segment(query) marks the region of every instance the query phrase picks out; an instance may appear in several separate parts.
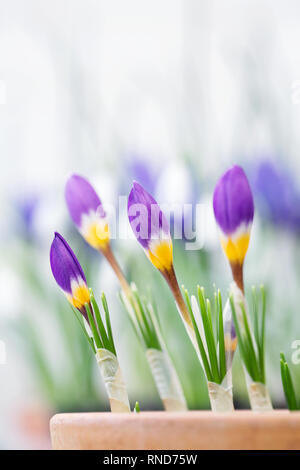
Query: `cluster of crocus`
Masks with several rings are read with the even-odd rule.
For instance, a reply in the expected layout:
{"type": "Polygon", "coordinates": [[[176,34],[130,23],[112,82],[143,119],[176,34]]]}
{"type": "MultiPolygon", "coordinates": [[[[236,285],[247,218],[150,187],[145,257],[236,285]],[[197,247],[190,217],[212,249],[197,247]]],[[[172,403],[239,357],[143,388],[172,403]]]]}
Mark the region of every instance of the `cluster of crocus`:
{"type": "MultiPolygon", "coordinates": [[[[185,410],[186,404],[179,380],[160,337],[158,324],[154,322],[151,314],[152,306],[147,302],[143,302],[136,288],[132,289],[126,279],[114,254],[110,243],[109,226],[107,218],[99,197],[92,185],[84,177],[77,175],[72,175],[67,182],[65,190],[65,199],[72,219],[85,240],[94,248],[104,255],[118,278],[122,289],[121,298],[131,319],[135,331],[143,347],[159,393],[166,410],[172,411],[185,410]]],[[[86,309],[82,306],[82,312],[88,320],[86,309]]]]}
{"type": "Polygon", "coordinates": [[[82,314],[86,322],[86,325],[82,323],[75,310],[74,311],[79,321],[96,357],[106,388],[112,412],[129,412],[130,408],[127,391],[122,376],[115,349],[106,299],[102,295],[102,302],[105,313],[106,323],[106,328],[102,320],[99,308],[92,292],[88,287],[85,275],[79,262],[71,248],[60,234],[56,233],[50,249],[50,262],[53,275],[58,285],[62,289],[72,306],[82,314]],[[89,328],[89,333],[85,328],[89,328]]]}
{"type": "MultiPolygon", "coordinates": [[[[248,385],[250,399],[253,409],[271,409],[271,404],[265,382],[264,358],[265,296],[262,290],[263,304],[261,322],[259,326],[258,305],[254,293],[254,333],[251,327],[244,292],[243,267],[249,243],[254,213],[253,197],[247,178],[241,167],[235,165],[225,173],[218,182],[214,191],[213,204],[216,220],[220,229],[221,245],[230,264],[233,278],[229,296],[223,313],[221,296],[219,292],[215,294],[216,328],[213,324],[211,304],[203,289],[198,286],[198,299],[185,291],[185,301],[178,284],[173,261],[173,246],[168,222],[157,202],[139,183],[134,182],[128,198],[128,217],[132,230],[148,258],[163,276],[169,286],[186,329],[205,372],[213,411],[233,411],[231,370],[234,353],[239,342],[247,377],[251,379],[248,385]]],[[[143,347],[160,395],[167,410],[186,410],[186,403],[175,371],[169,360],[162,339],[159,318],[150,303],[140,295],[135,285],[129,285],[111,249],[108,221],[99,197],[88,181],[81,176],[73,175],[67,182],[65,196],[71,217],[86,241],[105,256],[118,278],[122,288],[121,299],[128,313],[137,336],[143,347]]],[[[102,303],[106,316],[106,329],[93,295],[87,285],[84,274],[73,252],[61,236],[56,234],[50,253],[51,265],[54,277],[72,305],[82,313],[92,333],[92,341],[104,379],[113,370],[116,377],[120,376],[112,335],[106,300],[102,303]]],[[[112,405],[116,397],[110,397],[112,405]]]]}

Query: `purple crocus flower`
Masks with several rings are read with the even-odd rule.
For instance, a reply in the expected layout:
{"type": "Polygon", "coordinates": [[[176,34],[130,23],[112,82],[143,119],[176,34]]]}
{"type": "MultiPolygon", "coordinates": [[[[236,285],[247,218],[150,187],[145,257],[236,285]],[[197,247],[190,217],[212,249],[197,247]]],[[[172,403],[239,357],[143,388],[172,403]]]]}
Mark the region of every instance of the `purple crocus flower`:
{"type": "Polygon", "coordinates": [[[221,243],[225,253],[230,263],[242,265],[248,248],[250,236],[250,232],[254,215],[254,206],[252,192],[246,175],[240,166],[235,165],[224,173],[218,182],[214,191],[213,202],[215,217],[221,233],[221,243]]]}
{"type": "Polygon", "coordinates": [[[137,239],[144,249],[151,262],[162,272],[167,272],[171,269],[173,262],[173,256],[172,241],[170,235],[169,225],[159,206],[153,197],[138,183],[134,181],[128,200],[128,218],[133,231],[137,239]]]}
{"type": "Polygon", "coordinates": [[[98,250],[102,250],[106,248],[109,243],[110,238],[108,225],[105,212],[98,196],[91,184],[84,178],[78,175],[72,175],[66,183],[65,192],[65,198],[72,219],[82,235],[91,246],[98,250]]]}
{"type": "Polygon", "coordinates": [[[166,280],[172,292],[187,329],[194,342],[195,335],[190,315],[181,293],[176,276],[173,264],[173,247],[168,222],[156,201],[139,183],[133,181],[133,186],[128,199],[128,218],[133,231],[137,239],[142,246],[146,254],[152,263],[162,274],[166,280]]]}
{"type": "Polygon", "coordinates": [[[90,299],[90,295],[85,276],[83,271],[74,253],[68,244],[59,233],[55,232],[55,236],[50,249],[50,264],[53,275],[57,283],[63,291],[71,304],[79,310],[86,316],[85,307],[85,303],[89,303],[90,299]]]}

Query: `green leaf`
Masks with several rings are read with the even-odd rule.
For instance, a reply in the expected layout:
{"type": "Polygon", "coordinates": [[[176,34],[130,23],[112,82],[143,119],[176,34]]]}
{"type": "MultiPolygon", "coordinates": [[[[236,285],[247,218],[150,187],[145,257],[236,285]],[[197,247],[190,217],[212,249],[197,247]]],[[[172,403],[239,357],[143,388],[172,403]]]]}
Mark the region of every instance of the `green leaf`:
{"type": "Polygon", "coordinates": [[[116,355],[116,352],[113,337],[110,319],[110,316],[107,302],[106,297],[104,293],[102,293],[101,299],[105,314],[105,318],[107,331],[108,338],[110,345],[110,351],[114,354],[116,355]]]}
{"type": "Polygon", "coordinates": [[[144,307],[139,295],[137,291],[134,291],[134,296],[138,304],[141,319],[139,321],[139,317],[137,314],[137,320],[140,326],[142,321],[143,322],[146,344],[148,348],[156,348],[156,339],[154,334],[153,336],[153,332],[150,327],[149,322],[145,313],[144,307]]]}
{"type": "MultiPolygon", "coordinates": [[[[119,297],[122,304],[128,314],[128,317],[131,324],[133,328],[135,334],[137,338],[142,345],[146,350],[147,347],[146,342],[143,335],[141,331],[138,330],[139,326],[137,328],[138,323],[136,324],[130,313],[124,300],[121,293],[119,291],[119,297]]],[[[132,309],[133,307],[131,303],[132,309]]]]}
{"type": "Polygon", "coordinates": [[[204,290],[198,286],[197,290],[198,292],[198,296],[200,308],[206,340],[207,346],[210,362],[211,369],[213,377],[213,381],[220,384],[220,379],[218,365],[217,357],[216,348],[212,327],[211,319],[210,302],[207,303],[207,309],[205,302],[203,294],[204,290]]]}
{"type": "Polygon", "coordinates": [[[134,411],[136,413],[140,413],[141,410],[140,409],[139,403],[137,400],[135,404],[134,411]]]}
{"type": "Polygon", "coordinates": [[[218,345],[219,341],[219,310],[218,295],[215,289],[214,294],[214,309],[215,313],[216,331],[216,342],[218,345]]]}
{"type": "Polygon", "coordinates": [[[148,320],[151,331],[152,336],[153,346],[155,349],[162,350],[162,349],[157,332],[156,327],[153,321],[151,313],[147,305],[145,304],[144,306],[146,315],[148,320]]]}
{"type": "Polygon", "coordinates": [[[258,347],[260,343],[259,323],[258,320],[258,310],[257,299],[256,290],[255,286],[252,286],[252,302],[253,306],[254,326],[254,332],[255,340],[258,347]]]}
{"type": "Polygon", "coordinates": [[[288,408],[292,411],[297,410],[298,408],[296,396],[289,368],[284,355],[282,352],[280,355],[281,358],[280,361],[281,376],[283,388],[288,406],[288,408]]]}
{"type": "Polygon", "coordinates": [[[101,341],[95,324],[94,319],[91,312],[90,307],[88,303],[85,303],[85,307],[87,312],[89,323],[93,336],[95,342],[98,349],[104,347],[101,341]]]}
{"type": "Polygon", "coordinates": [[[266,308],[266,295],[264,287],[265,286],[261,286],[262,304],[262,313],[261,328],[261,332],[259,344],[260,358],[260,365],[264,382],[263,383],[265,382],[265,362],[264,358],[265,354],[265,328],[266,308]]]}
{"type": "Polygon", "coordinates": [[[102,343],[104,348],[108,350],[111,350],[111,346],[102,319],[99,308],[92,291],[90,290],[90,298],[93,310],[95,317],[96,324],[95,324],[97,331],[98,332],[100,336],[101,342],[102,343]]]}
{"type": "Polygon", "coordinates": [[[253,376],[253,380],[258,381],[263,383],[259,368],[254,346],[246,313],[245,308],[243,303],[241,303],[240,306],[242,311],[243,321],[246,336],[245,341],[247,345],[247,348],[249,352],[249,358],[251,358],[252,365],[255,378],[253,376]]]}
{"type": "Polygon", "coordinates": [[[223,316],[222,299],[220,291],[218,291],[217,300],[217,307],[218,329],[218,333],[219,355],[219,359],[220,377],[221,383],[224,378],[226,374],[226,361],[225,346],[224,333],[223,316]]]}
{"type": "Polygon", "coordinates": [[[249,374],[252,378],[254,380],[255,380],[254,376],[254,372],[252,367],[252,363],[248,348],[246,342],[244,342],[242,334],[240,328],[239,322],[237,318],[234,302],[232,294],[229,297],[231,309],[234,321],[235,328],[238,340],[238,345],[241,355],[242,359],[249,374]]]}
{"type": "Polygon", "coordinates": [[[188,291],[185,288],[184,292],[187,304],[191,317],[199,349],[200,354],[203,362],[203,365],[206,375],[208,381],[213,381],[213,377],[212,372],[211,372],[209,363],[203,343],[199,331],[190,302],[188,291]]]}
{"type": "Polygon", "coordinates": [[[73,312],[83,331],[83,332],[87,339],[95,355],[96,351],[94,344],[93,338],[90,338],[88,334],[84,325],[83,319],[81,313],[79,317],[79,315],[75,309],[71,306],[73,312]]]}

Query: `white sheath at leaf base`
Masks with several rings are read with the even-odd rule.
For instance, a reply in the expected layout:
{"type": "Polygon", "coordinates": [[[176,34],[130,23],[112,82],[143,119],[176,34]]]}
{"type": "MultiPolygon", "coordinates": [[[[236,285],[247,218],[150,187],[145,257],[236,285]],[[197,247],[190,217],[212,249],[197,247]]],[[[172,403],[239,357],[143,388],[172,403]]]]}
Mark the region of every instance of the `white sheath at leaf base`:
{"type": "Polygon", "coordinates": [[[96,359],[100,369],[102,377],[104,381],[106,390],[109,398],[111,410],[113,412],[130,412],[130,406],[126,386],[123,379],[122,374],[117,358],[113,353],[106,349],[102,348],[96,350],[96,359]]]}
{"type": "Polygon", "coordinates": [[[177,375],[166,353],[160,350],[151,348],[146,350],[146,356],[161,399],[163,402],[164,406],[167,411],[186,411],[187,407],[180,383],[177,377],[177,375]]]}
{"type": "Polygon", "coordinates": [[[207,381],[209,395],[211,406],[213,412],[224,413],[230,412],[234,411],[232,391],[232,386],[227,387],[226,385],[228,382],[227,374],[232,372],[229,370],[224,378],[222,384],[218,384],[214,382],[207,381]]]}
{"type": "Polygon", "coordinates": [[[273,408],[268,390],[265,384],[258,382],[252,382],[248,387],[249,398],[252,410],[256,412],[261,412],[272,411],[273,408]]]}
{"type": "Polygon", "coordinates": [[[254,382],[247,372],[244,366],[247,388],[251,407],[252,411],[261,412],[272,411],[273,409],[272,404],[268,390],[267,386],[260,382],[254,382]]]}

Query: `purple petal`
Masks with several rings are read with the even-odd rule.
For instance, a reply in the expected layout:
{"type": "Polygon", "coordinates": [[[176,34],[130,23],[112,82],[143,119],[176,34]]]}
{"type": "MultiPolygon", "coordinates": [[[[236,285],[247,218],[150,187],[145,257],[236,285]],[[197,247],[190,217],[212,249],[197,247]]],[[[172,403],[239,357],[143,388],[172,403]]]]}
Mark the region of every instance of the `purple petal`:
{"type": "Polygon", "coordinates": [[[144,248],[148,248],[150,241],[156,239],[160,239],[162,232],[167,236],[170,236],[169,226],[167,221],[159,206],[153,197],[138,183],[134,181],[133,187],[129,195],[128,202],[128,217],[135,236],[144,248]]]}
{"type": "Polygon", "coordinates": [[[80,228],[81,224],[81,219],[83,214],[88,214],[91,210],[99,213],[100,217],[105,217],[105,213],[102,206],[101,202],[97,194],[91,184],[84,178],[79,175],[73,174],[69,179],[66,184],[65,191],[65,197],[68,208],[72,219],[76,225],[80,228]]]}
{"type": "Polygon", "coordinates": [[[51,246],[50,253],[50,263],[52,272],[55,279],[58,285],[66,292],[70,294],[72,293],[71,287],[71,283],[73,279],[82,278],[85,283],[86,279],[83,271],[74,253],[68,244],[64,239],[59,233],[55,232],[55,236],[51,246]]]}
{"type": "Polygon", "coordinates": [[[248,180],[242,168],[236,165],[235,165],[226,172],[219,180],[214,191],[213,204],[216,221],[224,233],[231,234],[243,223],[247,224],[252,222],[254,214],[254,206],[252,194],[248,180]]]}

